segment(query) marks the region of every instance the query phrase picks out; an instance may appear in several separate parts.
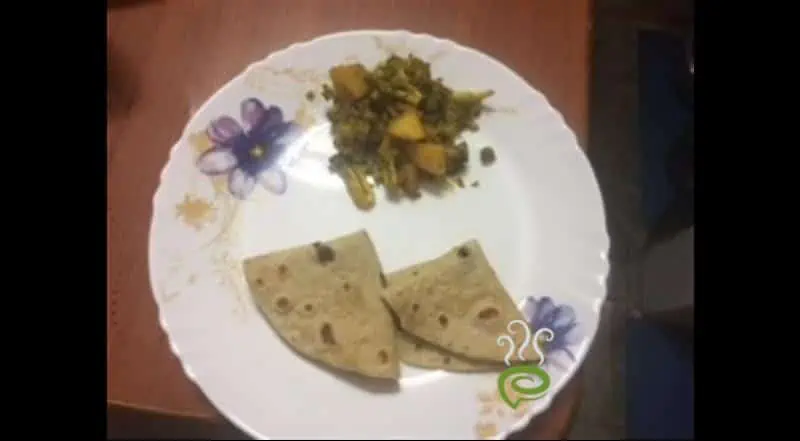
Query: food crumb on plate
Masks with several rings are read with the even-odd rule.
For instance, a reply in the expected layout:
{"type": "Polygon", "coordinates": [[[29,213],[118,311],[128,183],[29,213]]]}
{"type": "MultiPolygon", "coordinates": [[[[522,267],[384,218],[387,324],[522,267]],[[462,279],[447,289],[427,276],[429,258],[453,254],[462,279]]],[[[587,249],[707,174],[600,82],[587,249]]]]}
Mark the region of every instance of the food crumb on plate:
{"type": "Polygon", "coordinates": [[[487,146],[480,149],[480,160],[483,166],[489,166],[493,164],[496,160],[496,155],[492,147],[487,146]]]}

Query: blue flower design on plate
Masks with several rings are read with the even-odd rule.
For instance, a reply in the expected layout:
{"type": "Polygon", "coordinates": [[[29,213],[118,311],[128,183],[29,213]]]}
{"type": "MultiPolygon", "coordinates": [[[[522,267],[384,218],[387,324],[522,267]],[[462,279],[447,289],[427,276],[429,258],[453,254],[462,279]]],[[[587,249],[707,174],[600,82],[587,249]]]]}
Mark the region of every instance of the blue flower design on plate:
{"type": "Polygon", "coordinates": [[[202,172],[211,176],[227,174],[229,191],[235,198],[244,199],[250,195],[257,183],[275,194],[283,194],[287,187],[286,175],[277,161],[297,137],[299,126],[291,121],[284,121],[281,109],[275,106],[265,107],[261,101],[255,98],[248,98],[241,103],[241,117],[244,127],[230,116],[221,116],[210,123],[206,133],[214,146],[198,158],[197,165],[202,172]]]}
{"type": "Polygon", "coordinates": [[[523,314],[533,333],[542,328],[548,328],[553,331],[553,339],[549,341],[541,341],[540,344],[545,355],[545,365],[557,365],[561,368],[566,370],[568,366],[577,360],[571,348],[580,343],[584,336],[577,320],[574,309],[568,305],[556,305],[552,298],[545,296],[538,299],[528,296],[523,307],[523,314]]]}

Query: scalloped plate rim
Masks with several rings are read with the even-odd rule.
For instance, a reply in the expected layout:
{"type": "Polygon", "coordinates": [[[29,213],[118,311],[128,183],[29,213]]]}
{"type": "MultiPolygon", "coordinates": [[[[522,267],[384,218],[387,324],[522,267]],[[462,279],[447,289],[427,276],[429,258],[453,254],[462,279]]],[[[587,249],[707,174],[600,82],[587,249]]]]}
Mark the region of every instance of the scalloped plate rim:
{"type": "MultiPolygon", "coordinates": [[[[608,254],[610,240],[605,224],[605,206],[595,173],[573,130],[569,127],[560,111],[554,107],[545,94],[536,89],[523,77],[504,63],[487,53],[448,38],[438,37],[428,33],[416,32],[405,29],[370,29],[369,28],[328,33],[294,43],[272,52],[265,57],[250,63],[240,72],[206,98],[204,102],[192,112],[178,138],[172,145],[167,158],[159,174],[159,182],[151,201],[151,209],[155,212],[156,203],[162,191],[166,174],[182,139],[187,138],[189,128],[196,117],[200,113],[255,68],[296,49],[303,46],[312,45],[324,40],[357,35],[392,37],[403,36],[415,38],[430,39],[458,50],[470,52],[496,65],[525,84],[529,91],[541,96],[549,110],[558,117],[560,123],[567,132],[571,134],[575,145],[589,166],[600,199],[605,248],[602,257],[604,265],[604,275],[600,283],[602,290],[602,296],[596,304],[598,319],[585,331],[585,337],[588,342],[585,349],[576,354],[574,368],[567,371],[562,379],[542,401],[543,405],[538,409],[531,408],[506,430],[500,432],[487,439],[503,439],[515,432],[525,429],[535,417],[548,411],[554,399],[573,378],[582,365],[595,339],[600,323],[599,316],[600,310],[608,297],[607,281],[610,269],[608,254]]],[[[186,375],[199,389],[203,391],[191,366],[181,357],[181,353],[170,333],[170,328],[165,319],[161,301],[155,294],[155,283],[152,269],[153,235],[155,216],[151,216],[150,226],[148,230],[148,277],[154,299],[157,305],[158,322],[167,337],[170,349],[176,357],[186,375]]],[[[255,430],[222,407],[217,405],[204,391],[203,396],[214,406],[216,410],[250,436],[257,439],[272,439],[255,430]]],[[[390,435],[386,439],[398,437],[390,435]]]]}

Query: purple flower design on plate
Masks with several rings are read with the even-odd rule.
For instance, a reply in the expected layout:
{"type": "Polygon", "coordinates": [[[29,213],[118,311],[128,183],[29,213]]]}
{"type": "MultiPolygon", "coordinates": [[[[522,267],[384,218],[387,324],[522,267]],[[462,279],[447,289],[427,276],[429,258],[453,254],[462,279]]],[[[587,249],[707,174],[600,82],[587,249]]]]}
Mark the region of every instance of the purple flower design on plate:
{"type": "Polygon", "coordinates": [[[533,333],[542,328],[549,328],[554,334],[552,341],[541,341],[540,344],[545,355],[545,364],[555,364],[564,369],[576,361],[575,356],[570,348],[582,341],[583,335],[576,318],[575,310],[569,305],[556,305],[551,297],[545,296],[538,299],[529,296],[526,300],[523,309],[523,313],[533,333]]]}
{"type": "Polygon", "coordinates": [[[287,147],[296,139],[299,127],[293,121],[284,121],[282,111],[276,106],[265,107],[261,101],[255,98],[248,98],[241,103],[241,117],[244,128],[235,120],[228,116],[222,116],[211,122],[206,132],[214,146],[198,158],[197,166],[203,173],[213,176],[227,174],[229,190],[234,197],[244,200],[253,190],[257,182],[270,191],[276,194],[283,194],[287,187],[286,175],[276,161],[286,152],[287,147]]]}

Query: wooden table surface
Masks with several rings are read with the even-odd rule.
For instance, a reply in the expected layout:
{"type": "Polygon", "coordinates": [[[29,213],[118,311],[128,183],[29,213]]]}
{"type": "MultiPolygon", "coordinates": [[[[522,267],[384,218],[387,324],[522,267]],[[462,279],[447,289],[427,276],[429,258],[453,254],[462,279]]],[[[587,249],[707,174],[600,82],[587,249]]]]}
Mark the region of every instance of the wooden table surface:
{"type": "MultiPolygon", "coordinates": [[[[447,38],[489,53],[519,73],[544,94],[562,114],[585,147],[588,128],[588,88],[590,68],[591,6],[590,0],[410,0],[399,1],[363,0],[237,0],[215,1],[170,0],[137,2],[109,9],[108,194],[108,365],[107,378],[108,402],[189,417],[221,418],[202,393],[184,374],[158,324],[156,307],[150,290],[146,254],[152,197],[171,146],[178,138],[191,113],[217,89],[252,62],[293,43],[327,33],[359,28],[406,29],[447,38]]],[[[525,435],[528,439],[562,437],[580,398],[580,380],[580,376],[561,393],[551,411],[539,417],[525,435]]]]}

